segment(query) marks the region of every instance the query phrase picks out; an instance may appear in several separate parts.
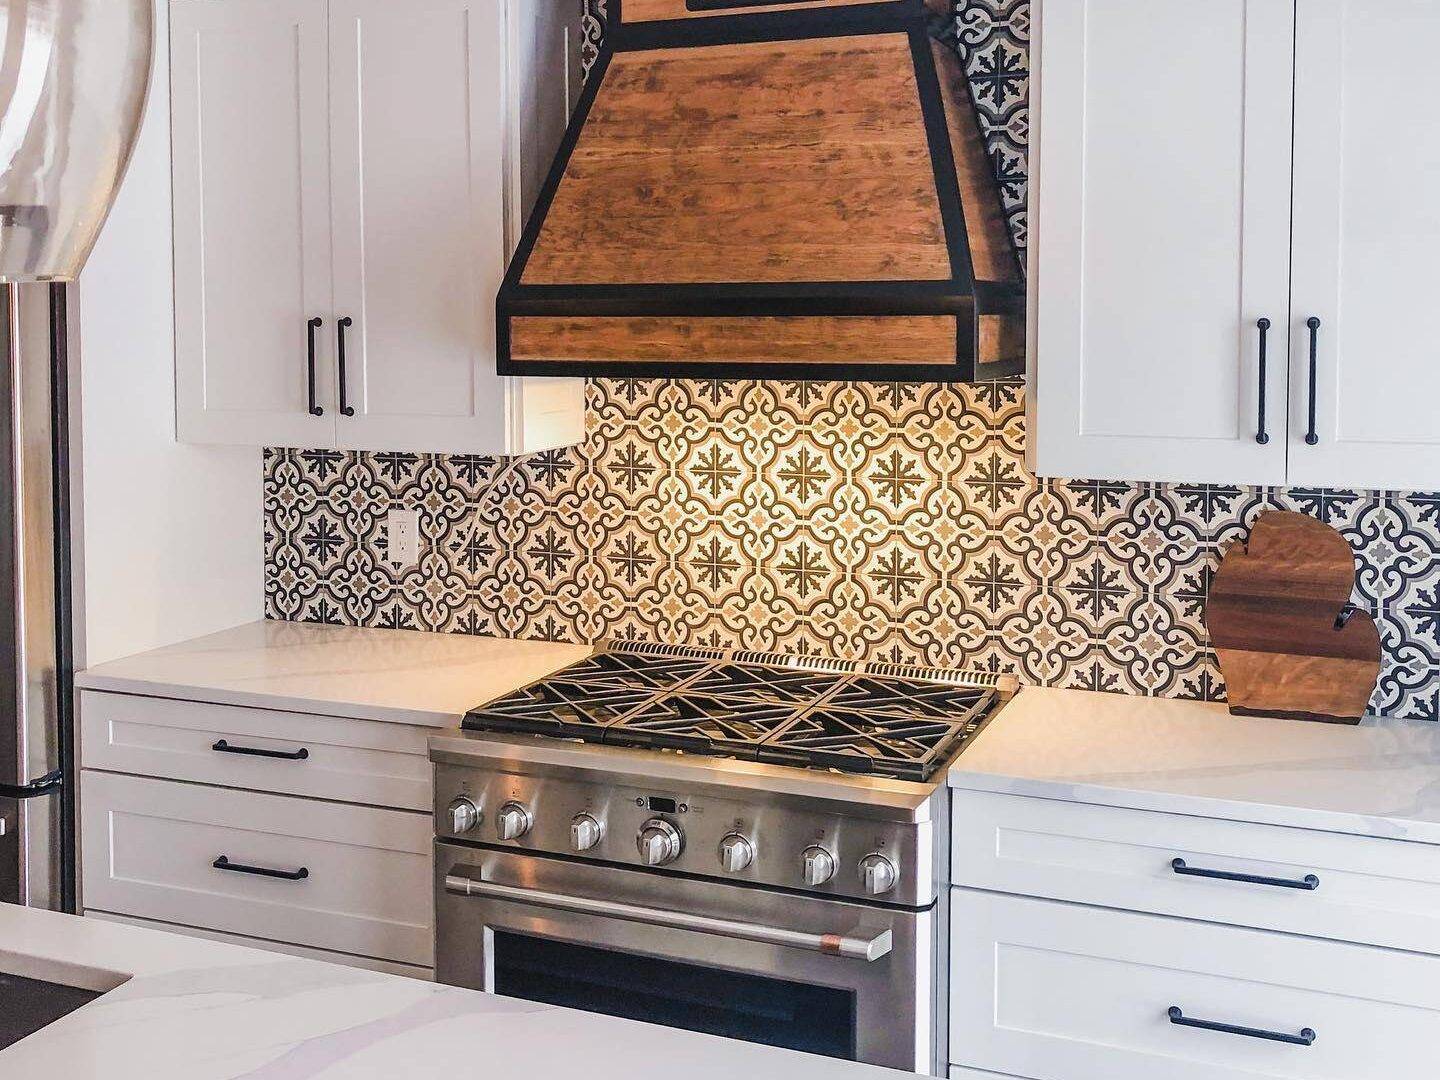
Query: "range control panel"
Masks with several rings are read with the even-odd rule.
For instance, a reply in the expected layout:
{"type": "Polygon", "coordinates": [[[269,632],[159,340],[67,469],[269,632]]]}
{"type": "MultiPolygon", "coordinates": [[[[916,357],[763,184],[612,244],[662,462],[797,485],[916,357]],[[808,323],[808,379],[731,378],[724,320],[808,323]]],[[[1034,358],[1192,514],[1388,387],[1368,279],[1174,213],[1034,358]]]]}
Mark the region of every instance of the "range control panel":
{"type": "Polygon", "coordinates": [[[523,776],[441,764],[436,773],[437,837],[567,856],[921,907],[934,899],[933,823],[894,823],[785,806],[706,795],[588,783],[562,778],[523,776]]]}

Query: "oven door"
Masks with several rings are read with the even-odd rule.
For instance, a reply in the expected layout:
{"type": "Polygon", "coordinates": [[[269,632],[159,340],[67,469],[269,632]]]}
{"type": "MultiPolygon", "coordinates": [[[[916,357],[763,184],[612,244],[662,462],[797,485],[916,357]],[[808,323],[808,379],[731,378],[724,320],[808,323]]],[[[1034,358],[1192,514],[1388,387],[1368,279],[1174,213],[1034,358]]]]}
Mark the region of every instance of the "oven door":
{"type": "Polygon", "coordinates": [[[930,1074],[944,1060],[936,975],[944,913],[868,906],[654,872],[436,843],[436,976],[442,983],[930,1074]]]}

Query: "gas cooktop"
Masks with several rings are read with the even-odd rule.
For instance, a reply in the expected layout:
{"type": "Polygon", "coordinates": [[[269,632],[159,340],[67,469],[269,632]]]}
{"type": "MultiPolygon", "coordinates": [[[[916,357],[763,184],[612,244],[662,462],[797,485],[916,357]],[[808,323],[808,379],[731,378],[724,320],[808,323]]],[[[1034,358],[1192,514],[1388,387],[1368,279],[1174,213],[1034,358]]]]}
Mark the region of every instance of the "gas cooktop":
{"type": "Polygon", "coordinates": [[[651,748],[922,781],[928,779],[999,706],[1007,679],[995,675],[775,655],[666,647],[621,642],[546,679],[469,712],[462,726],[471,731],[526,733],[624,747],[651,748]]]}

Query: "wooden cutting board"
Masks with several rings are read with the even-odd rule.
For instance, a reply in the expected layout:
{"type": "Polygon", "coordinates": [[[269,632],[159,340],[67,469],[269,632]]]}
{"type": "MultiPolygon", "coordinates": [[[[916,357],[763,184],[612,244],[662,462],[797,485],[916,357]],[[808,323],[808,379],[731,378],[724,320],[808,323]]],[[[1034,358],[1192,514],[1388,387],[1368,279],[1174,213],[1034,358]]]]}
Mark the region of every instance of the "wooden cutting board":
{"type": "Polygon", "coordinates": [[[1353,554],[1346,539],[1325,523],[1296,512],[1267,511],[1256,520],[1247,544],[1237,544],[1226,552],[1210,590],[1205,619],[1227,687],[1230,711],[1236,715],[1271,716],[1358,724],[1374,690],[1380,671],[1380,638],[1372,616],[1350,605],[1356,572],[1353,554]]]}

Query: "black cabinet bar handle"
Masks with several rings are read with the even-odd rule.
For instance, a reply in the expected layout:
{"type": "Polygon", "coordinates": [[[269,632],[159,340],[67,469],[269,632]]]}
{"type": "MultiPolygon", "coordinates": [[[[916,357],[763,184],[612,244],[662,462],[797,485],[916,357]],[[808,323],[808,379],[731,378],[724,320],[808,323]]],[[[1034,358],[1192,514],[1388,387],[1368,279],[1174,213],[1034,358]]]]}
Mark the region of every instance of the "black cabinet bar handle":
{"type": "Polygon", "coordinates": [[[48,796],[57,792],[63,787],[63,774],[59,769],[38,778],[21,784],[0,783],[0,798],[22,801],[48,796]]]}
{"type": "Polygon", "coordinates": [[[1174,1025],[1224,1033],[1300,1046],[1311,1046],[1316,1038],[1316,1032],[1310,1028],[1303,1028],[1297,1035],[1186,1017],[1179,1006],[1171,1006],[1168,1010],[1169,1022],[1174,1025]]]}
{"type": "Polygon", "coordinates": [[[214,860],[212,867],[218,870],[293,881],[302,880],[308,878],[309,874],[308,868],[302,866],[296,870],[291,871],[233,863],[224,854],[214,860]]]}
{"type": "Polygon", "coordinates": [[[1319,443],[1317,429],[1318,361],[1318,334],[1322,321],[1317,317],[1311,316],[1306,323],[1310,333],[1309,342],[1309,386],[1308,431],[1304,441],[1309,445],[1313,446],[1319,443]]]}
{"type": "Polygon", "coordinates": [[[1176,857],[1169,864],[1176,875],[1200,877],[1308,891],[1313,891],[1319,887],[1320,881],[1316,875],[1310,873],[1300,880],[1260,876],[1235,872],[1192,867],[1188,866],[1184,859],[1176,857]]]}
{"type": "Polygon", "coordinates": [[[348,417],[352,417],[356,414],[354,407],[348,404],[345,335],[346,329],[353,325],[352,317],[346,316],[337,321],[337,353],[339,388],[339,410],[342,415],[348,417]]]}
{"type": "Polygon", "coordinates": [[[308,363],[307,379],[308,411],[312,416],[318,417],[323,415],[324,409],[317,402],[316,379],[316,332],[323,324],[323,319],[316,317],[307,321],[307,341],[308,363]]]}
{"type": "Polygon", "coordinates": [[[1261,317],[1257,323],[1259,334],[1258,357],[1259,374],[1258,423],[1256,441],[1259,445],[1266,445],[1271,441],[1267,429],[1267,354],[1268,332],[1272,325],[1270,318],[1261,317]]]}
{"type": "Polygon", "coordinates": [[[224,753],[269,758],[291,760],[306,760],[309,756],[308,749],[303,747],[295,751],[280,751],[254,747],[238,746],[230,744],[225,739],[221,739],[212,744],[212,750],[224,753]]]}

